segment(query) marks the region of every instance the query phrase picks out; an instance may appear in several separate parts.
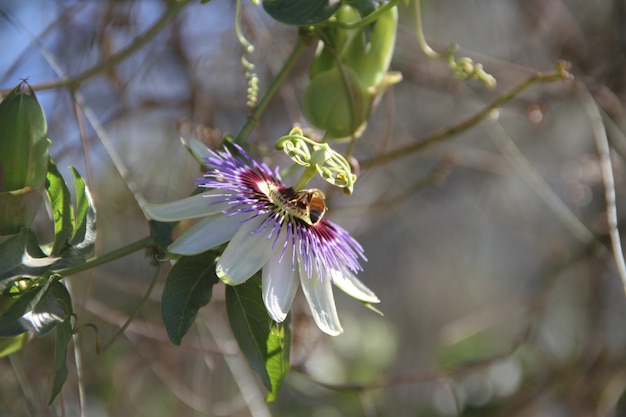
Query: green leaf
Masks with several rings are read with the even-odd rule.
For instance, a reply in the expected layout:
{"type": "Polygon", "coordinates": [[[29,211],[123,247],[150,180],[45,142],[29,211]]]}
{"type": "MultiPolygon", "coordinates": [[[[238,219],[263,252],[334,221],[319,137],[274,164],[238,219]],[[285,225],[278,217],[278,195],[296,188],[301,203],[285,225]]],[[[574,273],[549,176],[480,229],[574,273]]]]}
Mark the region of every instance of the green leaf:
{"type": "Polygon", "coordinates": [[[74,229],[73,215],[70,203],[70,194],[64,180],[53,161],[49,159],[49,166],[47,178],[46,189],[51,205],[54,223],[54,231],[55,237],[51,256],[58,256],[69,245],[69,241],[74,229]]]}
{"type": "Polygon", "coordinates": [[[58,269],[79,265],[84,262],[86,254],[92,250],[96,240],[96,212],[90,192],[83,179],[74,168],[70,167],[75,182],[76,192],[76,209],[71,205],[70,194],[65,182],[54,163],[50,160],[50,169],[48,175],[47,190],[49,199],[51,203],[55,228],[55,237],[51,254],[63,258],[54,266],[58,269]]]}
{"type": "Polygon", "coordinates": [[[43,185],[46,176],[48,153],[47,126],[44,113],[36,97],[34,92],[26,82],[22,82],[8,94],[0,104],[0,191],[13,191],[29,187],[37,189],[43,185]]]}
{"type": "Polygon", "coordinates": [[[272,324],[267,341],[267,351],[268,355],[266,361],[266,368],[271,382],[272,388],[265,400],[269,402],[273,401],[277,398],[279,390],[290,367],[289,359],[290,355],[291,332],[290,319],[289,315],[287,319],[282,323],[276,323],[272,324]]]}
{"type": "Polygon", "coordinates": [[[260,276],[259,274],[240,285],[226,287],[226,301],[227,311],[231,328],[241,350],[253,370],[260,376],[263,383],[270,392],[267,399],[270,401],[275,399],[285,376],[289,368],[289,349],[291,337],[288,323],[278,324],[272,321],[268,314],[262,301],[260,276]]]}
{"type": "Polygon", "coordinates": [[[0,314],[0,329],[12,328],[15,326],[15,322],[20,320],[27,313],[32,312],[46,294],[53,280],[48,278],[45,284],[28,290],[16,296],[9,302],[7,307],[0,314]]]}
{"type": "Polygon", "coordinates": [[[0,358],[7,356],[13,353],[18,351],[24,347],[30,336],[26,333],[25,333],[14,336],[10,337],[0,337],[0,358]]]}
{"type": "Polygon", "coordinates": [[[73,332],[70,316],[66,320],[56,327],[55,349],[53,367],[53,377],[50,396],[48,404],[51,404],[60,392],[68,376],[67,361],[67,353],[68,345],[72,338],[73,332]]]}
{"type": "Polygon", "coordinates": [[[236,286],[226,286],[226,300],[227,312],[231,328],[242,352],[247,359],[250,365],[257,373],[268,390],[272,389],[270,378],[265,366],[267,347],[266,343],[269,333],[271,320],[267,313],[261,297],[261,281],[258,274],[244,283],[236,286]]]}
{"type": "Polygon", "coordinates": [[[342,52],[342,62],[354,70],[361,86],[367,90],[375,89],[377,93],[383,92],[378,87],[388,70],[394,52],[398,20],[398,14],[397,7],[392,7],[379,15],[371,31],[368,30],[369,36],[354,36],[346,46],[342,52]]]}
{"type": "Polygon", "coordinates": [[[264,0],[262,4],[266,12],[275,19],[281,22],[292,25],[303,26],[318,24],[327,20],[333,15],[342,4],[342,0],[264,0]]]}
{"type": "Polygon", "coordinates": [[[66,288],[60,282],[56,281],[51,284],[50,288],[33,309],[20,319],[25,326],[39,336],[45,335],[53,329],[60,323],[64,322],[72,314],[71,300],[70,296],[66,288]]]}
{"type": "Polygon", "coordinates": [[[90,192],[83,179],[74,167],[69,167],[73,175],[76,189],[76,200],[75,223],[73,234],[70,244],[82,254],[87,254],[92,250],[95,243],[96,235],[96,212],[93,200],[91,196],[90,192]]]}
{"type": "Polygon", "coordinates": [[[47,270],[51,268],[59,258],[47,257],[38,245],[37,238],[33,231],[29,229],[22,229],[19,234],[14,236],[0,244],[0,291],[4,290],[14,279],[24,276],[39,277],[47,270]]]}
{"type": "Polygon", "coordinates": [[[385,1],[373,0],[352,0],[349,4],[355,9],[359,11],[360,16],[363,17],[367,16],[372,13],[382,5],[386,2],[385,1]]]}
{"type": "Polygon", "coordinates": [[[364,127],[367,120],[369,106],[371,98],[358,81],[358,76],[352,68],[345,66],[336,66],[329,70],[319,73],[310,82],[306,89],[302,100],[303,110],[306,116],[313,125],[321,129],[327,130],[327,134],[334,138],[345,138],[353,135],[357,136],[364,127]]]}
{"type": "Polygon", "coordinates": [[[73,333],[73,329],[71,321],[72,313],[72,308],[71,297],[65,286],[56,280],[52,285],[49,292],[54,298],[57,304],[61,307],[65,314],[65,318],[56,328],[56,332],[55,345],[53,377],[49,404],[51,404],[62,388],[67,378],[68,373],[67,366],[67,351],[68,345],[72,338],[73,333]]]}
{"type": "Polygon", "coordinates": [[[215,272],[215,255],[212,251],[205,253],[181,258],[173,267],[168,275],[163,292],[161,310],[162,316],[169,338],[174,344],[179,345],[193,323],[199,309],[209,303],[212,295],[212,286],[219,282],[215,272]]]}
{"type": "Polygon", "coordinates": [[[0,327],[0,338],[8,338],[17,336],[23,334],[27,333],[29,329],[26,326],[23,320],[18,319],[11,322],[7,325],[0,327]]]}
{"type": "Polygon", "coordinates": [[[30,226],[35,216],[41,207],[43,202],[41,190],[27,187],[20,190],[8,192],[0,192],[0,236],[18,234],[21,228],[30,226]]]}

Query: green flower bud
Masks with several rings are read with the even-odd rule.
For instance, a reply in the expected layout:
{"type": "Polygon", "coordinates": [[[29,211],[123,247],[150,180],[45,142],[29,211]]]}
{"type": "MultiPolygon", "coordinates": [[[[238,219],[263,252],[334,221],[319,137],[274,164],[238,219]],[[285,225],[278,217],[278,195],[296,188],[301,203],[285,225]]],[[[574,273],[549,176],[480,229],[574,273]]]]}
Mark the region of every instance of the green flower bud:
{"type": "Polygon", "coordinates": [[[402,80],[399,73],[387,72],[394,51],[398,16],[397,7],[392,7],[380,13],[374,23],[363,27],[358,26],[362,13],[368,13],[345,3],[337,12],[334,17],[337,24],[320,29],[320,41],[310,69],[311,80],[303,99],[303,110],[310,122],[316,127],[327,130],[327,135],[334,138],[358,137],[364,129],[371,110],[375,106],[376,100],[386,87],[402,80]]]}
{"type": "Polygon", "coordinates": [[[373,25],[372,30],[366,36],[365,29],[358,36],[353,36],[342,53],[342,61],[356,71],[362,86],[367,89],[376,90],[386,73],[389,67],[395,46],[398,15],[397,11],[397,7],[393,7],[380,15],[373,25]]]}
{"type": "MultiPolygon", "coordinates": [[[[325,41],[320,40],[315,55],[310,67],[310,79],[316,78],[317,74],[337,66],[339,61],[343,62],[342,58],[347,47],[354,37],[362,34],[362,29],[347,29],[336,26],[330,26],[318,29],[324,33],[322,37],[325,41]]],[[[337,23],[352,23],[357,21],[361,18],[355,8],[345,5],[343,5],[334,16],[337,23]]]]}
{"type": "Polygon", "coordinates": [[[362,88],[354,71],[348,67],[335,67],[317,75],[308,85],[303,98],[303,111],[311,123],[318,128],[326,130],[327,134],[335,138],[344,138],[359,134],[365,126],[370,101],[366,91],[362,88]]]}
{"type": "Polygon", "coordinates": [[[0,235],[17,233],[21,227],[30,225],[42,201],[40,190],[43,188],[48,167],[48,150],[47,127],[44,114],[32,89],[23,81],[0,102],[0,235]]]}

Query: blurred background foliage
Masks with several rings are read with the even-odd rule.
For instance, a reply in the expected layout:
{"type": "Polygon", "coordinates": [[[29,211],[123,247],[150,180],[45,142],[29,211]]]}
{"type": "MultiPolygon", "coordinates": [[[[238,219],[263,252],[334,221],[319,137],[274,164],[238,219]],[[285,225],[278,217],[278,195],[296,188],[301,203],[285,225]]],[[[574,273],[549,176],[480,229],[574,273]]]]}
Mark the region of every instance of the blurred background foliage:
{"type": "MultiPolygon", "coordinates": [[[[400,5],[401,26],[391,69],[402,72],[404,80],[385,94],[353,152],[363,167],[352,197],[328,190],[329,217],[347,229],[363,243],[369,260],[360,278],[381,297],[382,318],[343,296],[336,297],[345,334],[330,339],[311,324],[307,309],[296,304],[293,319],[292,369],[277,402],[265,404],[260,383],[240,356],[226,324],[222,285],[215,286],[213,303],[201,310],[194,326],[179,348],[169,342],[159,314],[164,274],[141,313],[103,355],[96,354],[96,332],[85,326],[73,340],[68,381],[56,403],[47,407],[53,335],[31,341],[22,351],[0,361],[0,414],[15,416],[79,415],[79,393],[84,391],[86,416],[560,416],[626,416],[626,303],[607,234],[606,205],[589,103],[598,103],[611,144],[618,212],[624,223],[625,191],[626,7],[623,0],[424,0],[422,6],[424,30],[432,48],[443,52],[452,41],[496,77],[499,86],[489,91],[479,82],[456,80],[444,63],[426,58],[417,45],[410,6],[400,5]],[[475,127],[458,131],[426,149],[385,160],[385,153],[457,124],[536,71],[552,72],[558,59],[569,60],[576,81],[536,84],[475,127]]],[[[96,256],[145,236],[149,229],[131,189],[155,203],[189,196],[201,171],[179,142],[179,137],[200,139],[214,148],[226,133],[236,133],[247,118],[246,87],[234,25],[234,1],[190,2],[181,6],[147,42],[121,61],[70,86],[57,83],[107,61],[116,52],[131,44],[168,10],[166,1],[3,0],[0,6],[0,88],[7,91],[25,77],[36,90],[49,122],[50,154],[64,173],[73,164],[89,182],[98,210],[99,229],[96,256]],[[130,172],[123,178],[111,161],[112,148],[130,172]]],[[[77,325],[96,324],[103,344],[119,329],[146,291],[154,270],[145,254],[137,254],[67,280],[76,304],[77,325]]],[[[308,48],[249,138],[255,151],[273,164],[285,164],[287,159],[272,147],[296,122],[307,128],[300,104],[314,47],[308,48]]],[[[269,85],[297,40],[297,30],[271,20],[260,7],[244,2],[242,27],[257,50],[248,58],[255,64],[261,92],[269,85]]],[[[40,235],[51,236],[47,223],[41,220],[40,235]]]]}

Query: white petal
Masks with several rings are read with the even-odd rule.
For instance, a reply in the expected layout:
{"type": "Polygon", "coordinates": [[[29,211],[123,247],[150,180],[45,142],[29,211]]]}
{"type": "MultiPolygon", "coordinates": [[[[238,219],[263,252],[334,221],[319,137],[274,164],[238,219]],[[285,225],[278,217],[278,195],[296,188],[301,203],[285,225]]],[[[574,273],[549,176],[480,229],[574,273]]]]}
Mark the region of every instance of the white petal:
{"type": "Polygon", "coordinates": [[[218,193],[223,194],[223,190],[214,190],[210,192],[195,195],[179,200],[162,204],[156,204],[146,203],[142,208],[146,216],[154,220],[165,222],[172,222],[187,219],[196,218],[218,213],[228,207],[227,203],[219,204],[213,204],[213,199],[207,197],[218,193]]]}
{"type": "Polygon", "coordinates": [[[283,259],[280,260],[283,248],[279,241],[273,252],[271,257],[262,272],[263,300],[269,314],[275,322],[280,322],[284,321],[290,309],[299,283],[298,276],[298,271],[292,263],[292,255],[293,247],[290,241],[285,251],[283,259]]]}
{"type": "Polygon", "coordinates": [[[338,270],[331,270],[331,276],[334,284],[343,291],[349,295],[361,301],[369,303],[379,303],[380,301],[373,291],[364,285],[361,281],[357,279],[355,275],[349,271],[345,270],[343,272],[338,270]]]}
{"type": "Polygon", "coordinates": [[[200,221],[184,233],[168,247],[168,251],[175,254],[184,255],[192,255],[200,253],[226,242],[232,238],[241,226],[242,216],[231,216],[220,214],[208,217],[200,221]]]}
{"type": "Polygon", "coordinates": [[[272,246],[273,238],[268,238],[269,229],[259,233],[255,233],[265,217],[259,216],[258,218],[242,223],[240,228],[235,234],[221,256],[218,260],[216,270],[218,277],[227,284],[232,285],[236,285],[245,281],[266,264],[272,254],[272,246]]]}
{"type": "Polygon", "coordinates": [[[199,160],[202,163],[204,163],[204,159],[214,156],[211,152],[206,145],[196,139],[191,139],[188,144],[181,138],[183,144],[189,151],[193,155],[195,159],[199,160]]]}
{"type": "Polygon", "coordinates": [[[318,270],[314,267],[310,278],[308,277],[301,262],[299,262],[300,278],[303,291],[310,307],[314,321],[322,331],[332,336],[340,335],[343,331],[339,321],[333,296],[331,281],[328,277],[320,278],[318,270]]]}

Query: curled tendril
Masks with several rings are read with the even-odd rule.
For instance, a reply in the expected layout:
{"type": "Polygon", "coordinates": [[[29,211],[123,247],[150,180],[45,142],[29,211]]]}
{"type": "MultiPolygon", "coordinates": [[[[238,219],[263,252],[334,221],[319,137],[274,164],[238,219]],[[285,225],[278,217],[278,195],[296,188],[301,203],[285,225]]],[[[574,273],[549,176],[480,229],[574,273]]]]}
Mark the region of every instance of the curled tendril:
{"type": "Polygon", "coordinates": [[[343,156],[332,149],[328,144],[317,142],[305,136],[300,128],[296,127],[290,131],[288,135],[279,138],[276,144],[276,149],[282,150],[297,164],[305,167],[302,177],[294,187],[297,190],[302,189],[317,173],[326,181],[333,185],[344,189],[348,194],[352,194],[354,183],[357,177],[352,172],[351,166],[343,156]]]}
{"type": "Polygon", "coordinates": [[[470,57],[462,57],[456,60],[454,54],[457,52],[458,46],[454,44],[449,47],[446,57],[449,67],[460,80],[472,79],[476,79],[480,81],[488,88],[492,88],[496,86],[496,79],[490,74],[486,72],[481,63],[475,63],[470,57]]]}
{"type": "Polygon", "coordinates": [[[259,80],[257,75],[254,71],[255,67],[245,56],[254,53],[254,46],[247,40],[242,31],[240,26],[241,10],[241,0],[237,0],[236,5],[235,31],[238,40],[244,49],[244,53],[241,57],[241,62],[244,69],[244,74],[248,83],[247,94],[247,106],[251,108],[256,106],[258,97],[258,84],[259,80]]]}
{"type": "Polygon", "coordinates": [[[258,98],[258,84],[259,80],[257,75],[254,71],[255,66],[247,60],[245,56],[241,56],[241,61],[245,71],[244,72],[246,79],[248,83],[247,94],[247,106],[251,108],[256,106],[258,98]]]}
{"type": "Polygon", "coordinates": [[[415,28],[417,39],[423,52],[430,58],[439,59],[445,59],[456,77],[462,80],[471,79],[476,79],[482,82],[488,88],[494,88],[496,85],[496,79],[490,74],[486,72],[481,63],[475,63],[470,57],[462,57],[457,60],[455,56],[459,46],[455,44],[450,45],[446,54],[442,54],[435,51],[428,45],[423,32],[421,9],[421,0],[415,0],[413,4],[414,6],[415,28]]]}

